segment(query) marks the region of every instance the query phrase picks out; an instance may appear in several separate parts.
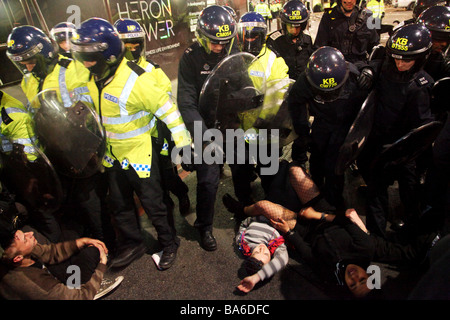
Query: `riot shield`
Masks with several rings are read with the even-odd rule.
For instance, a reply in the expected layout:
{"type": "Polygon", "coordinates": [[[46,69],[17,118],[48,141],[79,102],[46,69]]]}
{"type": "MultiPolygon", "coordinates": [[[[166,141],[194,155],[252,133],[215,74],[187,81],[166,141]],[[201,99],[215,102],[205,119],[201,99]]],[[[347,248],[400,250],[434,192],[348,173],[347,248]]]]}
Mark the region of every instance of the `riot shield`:
{"type": "Polygon", "coordinates": [[[236,129],[240,128],[245,130],[252,127],[261,110],[266,84],[264,69],[256,57],[248,53],[238,53],[224,58],[214,69],[205,82],[202,88],[199,99],[199,111],[208,128],[215,128],[224,132],[228,129],[236,129]]]}
{"type": "Polygon", "coordinates": [[[450,98],[450,77],[446,77],[439,80],[435,83],[432,89],[431,109],[434,114],[438,114],[450,111],[450,102],[449,104],[450,98]]]}
{"type": "Polygon", "coordinates": [[[433,121],[414,129],[384,149],[380,155],[375,159],[372,165],[372,169],[376,172],[379,170],[386,170],[406,163],[415,159],[427,149],[433,143],[440,132],[443,126],[442,122],[438,121],[433,121]]]}
{"type": "Polygon", "coordinates": [[[35,133],[45,153],[58,172],[64,175],[75,178],[83,178],[91,176],[100,169],[105,150],[105,137],[104,130],[100,124],[99,119],[93,109],[83,102],[75,99],[70,107],[65,107],[61,100],[58,89],[48,89],[39,93],[33,100],[31,104],[35,133]]]}
{"type": "MultiPolygon", "coordinates": [[[[267,135],[263,135],[267,138],[267,143],[278,142],[282,146],[288,145],[291,142],[297,137],[293,128],[292,119],[288,107],[288,96],[295,81],[289,78],[284,78],[267,82],[266,86],[266,90],[262,107],[259,115],[253,123],[253,127],[261,134],[261,129],[267,130],[267,135]],[[279,131],[275,136],[274,129],[279,131]]],[[[258,143],[264,142],[260,137],[258,143]]]]}
{"type": "Polygon", "coordinates": [[[359,112],[349,130],[344,142],[340,148],[335,169],[335,173],[338,175],[342,175],[349,166],[353,163],[360,153],[365,144],[372,129],[374,116],[376,107],[376,91],[373,89],[364,102],[359,112]]]}
{"type": "Polygon", "coordinates": [[[33,153],[36,158],[32,161],[27,158],[23,145],[14,143],[12,150],[8,153],[1,152],[2,165],[1,176],[1,181],[11,193],[15,194],[17,199],[24,202],[30,207],[38,210],[42,212],[48,212],[52,213],[59,209],[62,202],[63,195],[61,183],[55,170],[47,157],[36,146],[33,153]]]}

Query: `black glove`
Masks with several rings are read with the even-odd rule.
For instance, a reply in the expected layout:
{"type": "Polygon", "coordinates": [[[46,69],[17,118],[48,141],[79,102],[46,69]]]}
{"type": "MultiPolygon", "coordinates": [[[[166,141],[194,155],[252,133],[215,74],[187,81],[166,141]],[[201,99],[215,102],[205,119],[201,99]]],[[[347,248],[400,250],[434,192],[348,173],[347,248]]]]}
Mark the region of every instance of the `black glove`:
{"type": "Polygon", "coordinates": [[[373,73],[372,69],[368,67],[364,67],[361,71],[359,76],[358,77],[358,87],[361,89],[367,90],[371,89],[371,88],[373,84],[373,73]]]}
{"type": "Polygon", "coordinates": [[[190,172],[195,171],[195,163],[194,165],[195,154],[193,146],[189,147],[184,147],[180,152],[181,158],[182,156],[181,162],[181,166],[185,171],[190,172]]]}

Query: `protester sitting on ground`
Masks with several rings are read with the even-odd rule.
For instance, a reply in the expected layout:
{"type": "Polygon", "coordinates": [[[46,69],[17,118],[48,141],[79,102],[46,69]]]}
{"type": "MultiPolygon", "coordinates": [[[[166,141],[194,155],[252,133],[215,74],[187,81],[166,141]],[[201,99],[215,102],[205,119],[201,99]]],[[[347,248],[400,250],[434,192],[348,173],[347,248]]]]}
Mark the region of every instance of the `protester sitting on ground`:
{"type": "Polygon", "coordinates": [[[240,223],[239,231],[236,237],[236,243],[240,251],[246,259],[244,263],[248,276],[243,279],[237,287],[242,292],[247,293],[251,291],[257,283],[271,277],[277,272],[281,270],[287,265],[289,258],[286,245],[284,243],[284,239],[276,229],[270,225],[270,222],[263,216],[258,216],[254,217],[249,217],[240,223]]]}
{"type": "Polygon", "coordinates": [[[102,281],[106,270],[107,258],[108,251],[104,243],[98,240],[89,238],[80,238],[75,240],[56,243],[40,244],[36,239],[33,231],[28,231],[26,226],[23,230],[1,229],[1,245],[4,250],[0,265],[0,297],[9,300],[88,300],[97,299],[114,289],[124,279],[120,276],[113,281],[102,281]]]}
{"type": "Polygon", "coordinates": [[[343,213],[338,212],[321,197],[319,190],[302,167],[291,165],[287,172],[292,187],[297,193],[299,200],[304,203],[303,208],[297,213],[271,201],[263,200],[245,207],[228,195],[224,196],[223,201],[228,210],[238,215],[264,216],[281,233],[287,244],[291,244],[302,260],[306,262],[326,283],[336,283],[347,289],[354,297],[359,298],[366,297],[374,286],[366,286],[369,276],[366,270],[373,261],[392,263],[404,263],[415,264],[423,262],[430,247],[436,239],[436,233],[424,233],[414,239],[406,245],[387,241],[381,237],[369,234],[364,224],[354,209],[348,209],[343,213]]]}

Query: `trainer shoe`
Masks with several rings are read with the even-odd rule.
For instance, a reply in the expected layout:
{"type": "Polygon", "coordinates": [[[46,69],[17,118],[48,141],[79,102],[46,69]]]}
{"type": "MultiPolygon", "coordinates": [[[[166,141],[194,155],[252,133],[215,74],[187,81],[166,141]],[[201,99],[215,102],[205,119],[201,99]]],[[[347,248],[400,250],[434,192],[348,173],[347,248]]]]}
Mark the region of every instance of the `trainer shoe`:
{"type": "Polygon", "coordinates": [[[108,278],[104,277],[102,281],[99,289],[94,297],[94,301],[101,298],[109,293],[119,286],[122,281],[123,281],[124,277],[123,276],[119,276],[113,280],[108,278]]]}

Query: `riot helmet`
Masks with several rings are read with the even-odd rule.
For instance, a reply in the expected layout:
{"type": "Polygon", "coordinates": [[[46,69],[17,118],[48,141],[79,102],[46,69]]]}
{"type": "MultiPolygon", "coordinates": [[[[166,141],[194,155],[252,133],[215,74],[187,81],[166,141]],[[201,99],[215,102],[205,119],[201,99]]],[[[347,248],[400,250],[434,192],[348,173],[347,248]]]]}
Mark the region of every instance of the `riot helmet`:
{"type": "Polygon", "coordinates": [[[237,15],[234,9],[231,7],[227,5],[222,6],[231,14],[233,18],[237,21],[237,15]]]}
{"type": "Polygon", "coordinates": [[[211,5],[202,10],[198,18],[196,32],[196,36],[197,40],[204,49],[207,54],[214,53],[221,56],[228,54],[232,46],[234,38],[237,32],[236,22],[226,8],[216,5],[211,5]],[[211,50],[211,45],[222,45],[223,47],[220,53],[215,52],[211,50]]]}
{"type": "Polygon", "coordinates": [[[423,11],[430,7],[438,5],[445,6],[446,2],[445,0],[416,0],[416,2],[413,11],[413,17],[415,20],[418,19],[418,18],[423,11]]]}
{"type": "Polygon", "coordinates": [[[38,28],[31,26],[21,26],[13,29],[7,40],[7,56],[23,74],[31,72],[38,78],[43,79],[48,75],[50,69],[56,62],[58,57],[55,44],[38,28]]]}
{"type": "Polygon", "coordinates": [[[411,71],[415,73],[423,67],[430,53],[432,44],[430,31],[422,24],[414,23],[412,24],[404,25],[396,30],[389,38],[386,44],[386,50],[388,59],[406,60],[407,61],[415,60],[415,63],[411,71]]]}
{"type": "Polygon", "coordinates": [[[307,64],[305,71],[306,77],[314,95],[314,99],[318,102],[331,102],[337,99],[349,76],[349,67],[342,53],[334,47],[324,46],[316,50],[311,56],[307,64]]]}
{"type": "Polygon", "coordinates": [[[239,50],[250,53],[256,56],[258,56],[262,49],[264,44],[267,33],[267,26],[264,17],[260,14],[256,12],[246,12],[241,18],[238,24],[238,30],[237,34],[239,50]]]}
{"type": "Polygon", "coordinates": [[[124,45],[120,39],[118,34],[113,26],[106,20],[99,18],[90,18],[82,23],[72,38],[72,54],[75,59],[83,63],[98,80],[106,78],[111,72],[111,68],[118,64],[122,59],[124,52],[124,45]]]}
{"type": "Polygon", "coordinates": [[[130,19],[120,19],[115,22],[114,26],[119,34],[119,38],[123,41],[127,50],[126,55],[129,60],[138,61],[141,57],[145,57],[146,45],[145,36],[145,32],[141,26],[137,21],[130,19]]]}
{"type": "Polygon", "coordinates": [[[59,53],[67,57],[71,57],[70,46],[70,39],[75,31],[76,27],[73,23],[67,22],[62,22],[57,24],[52,28],[50,32],[50,36],[58,45],[59,49],[59,53]]]}
{"type": "Polygon", "coordinates": [[[445,41],[449,42],[450,38],[450,8],[446,6],[434,6],[429,8],[422,12],[417,21],[424,24],[429,31],[431,32],[432,40],[436,40],[445,41]]]}
{"type": "Polygon", "coordinates": [[[296,27],[300,27],[302,32],[306,29],[308,22],[310,14],[308,10],[304,4],[299,0],[291,0],[286,3],[280,13],[280,15],[282,26],[283,31],[284,30],[285,34],[290,34],[287,30],[287,26],[296,27]]]}

